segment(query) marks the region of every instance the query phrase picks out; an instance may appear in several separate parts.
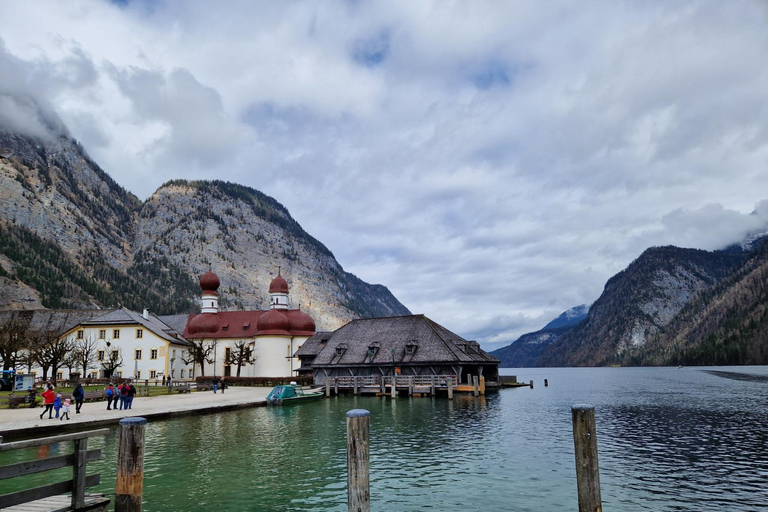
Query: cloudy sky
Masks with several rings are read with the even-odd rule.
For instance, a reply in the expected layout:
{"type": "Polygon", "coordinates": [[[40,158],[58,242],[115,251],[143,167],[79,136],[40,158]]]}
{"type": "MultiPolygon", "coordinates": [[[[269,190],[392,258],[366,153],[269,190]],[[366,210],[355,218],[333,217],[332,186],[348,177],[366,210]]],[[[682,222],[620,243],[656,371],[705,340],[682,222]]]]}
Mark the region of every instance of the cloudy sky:
{"type": "Polygon", "coordinates": [[[763,1],[456,1],[304,2],[128,0],[0,2],[0,123],[33,133],[45,130],[16,98],[25,95],[55,110],[73,135],[112,177],[143,200],[169,179],[223,179],[257,188],[281,201],[306,230],[330,248],[344,268],[369,282],[385,284],[414,313],[422,313],[490,350],[537,329],[569,307],[595,301],[607,280],[653,244],[716,249],[768,225],[768,8],[763,1]]]}

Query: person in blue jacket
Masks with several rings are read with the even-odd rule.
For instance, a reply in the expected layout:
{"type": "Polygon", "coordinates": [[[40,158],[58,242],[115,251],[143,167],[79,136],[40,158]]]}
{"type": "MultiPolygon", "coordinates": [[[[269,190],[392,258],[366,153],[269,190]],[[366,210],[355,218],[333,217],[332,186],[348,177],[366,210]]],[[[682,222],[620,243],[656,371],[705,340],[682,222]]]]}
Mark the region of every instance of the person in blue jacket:
{"type": "Polygon", "coordinates": [[[83,403],[85,394],[82,385],[78,383],[72,394],[72,398],[74,399],[76,407],[76,411],[75,412],[79,414],[83,403]]]}

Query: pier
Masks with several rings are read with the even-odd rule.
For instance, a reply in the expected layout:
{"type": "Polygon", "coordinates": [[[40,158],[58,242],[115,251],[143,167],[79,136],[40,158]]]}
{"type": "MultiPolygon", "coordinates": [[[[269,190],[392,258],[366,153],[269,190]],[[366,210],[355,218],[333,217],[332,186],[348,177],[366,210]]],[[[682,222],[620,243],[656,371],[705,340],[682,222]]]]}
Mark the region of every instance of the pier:
{"type": "Polygon", "coordinates": [[[387,396],[396,397],[401,395],[406,396],[446,396],[451,399],[454,393],[467,393],[476,396],[485,395],[486,389],[485,378],[481,376],[471,376],[471,382],[465,383],[459,383],[456,375],[423,375],[388,376],[364,376],[330,377],[325,380],[325,392],[327,397],[343,394],[387,396]]]}

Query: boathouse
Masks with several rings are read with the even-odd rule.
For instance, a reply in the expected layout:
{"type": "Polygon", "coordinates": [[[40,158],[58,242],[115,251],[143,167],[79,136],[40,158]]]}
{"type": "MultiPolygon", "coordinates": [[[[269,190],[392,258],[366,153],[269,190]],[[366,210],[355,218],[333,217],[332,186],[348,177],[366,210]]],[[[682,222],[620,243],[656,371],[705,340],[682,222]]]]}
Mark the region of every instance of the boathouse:
{"type": "Polygon", "coordinates": [[[499,360],[482,350],[476,341],[468,341],[423,315],[402,316],[354,320],[333,332],[319,332],[308,339],[295,354],[301,362],[298,375],[312,375],[315,386],[325,385],[327,379],[338,377],[383,377],[395,375],[409,376],[456,375],[460,382],[466,382],[473,376],[483,377],[488,381],[497,381],[499,360]]]}

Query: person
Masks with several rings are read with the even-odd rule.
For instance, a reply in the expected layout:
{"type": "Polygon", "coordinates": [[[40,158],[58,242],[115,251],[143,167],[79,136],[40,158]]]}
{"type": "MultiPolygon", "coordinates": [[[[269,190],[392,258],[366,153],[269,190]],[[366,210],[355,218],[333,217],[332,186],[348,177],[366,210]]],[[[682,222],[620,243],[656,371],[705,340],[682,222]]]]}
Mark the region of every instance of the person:
{"type": "Polygon", "coordinates": [[[109,383],[107,387],[106,389],[105,387],[105,393],[107,401],[107,410],[111,410],[112,399],[115,391],[112,383],[109,383]]]}
{"type": "Polygon", "coordinates": [[[52,415],[55,398],[55,394],[52,387],[49,383],[46,390],[40,395],[44,400],[45,409],[40,415],[40,419],[43,419],[44,414],[47,412],[49,413],[49,419],[52,419],[52,415]]]}
{"type": "Polygon", "coordinates": [[[128,391],[126,401],[127,399],[127,409],[132,409],[132,406],[133,400],[136,394],[136,389],[132,382],[128,384],[128,391]]]}
{"type": "Polygon", "coordinates": [[[62,412],[60,420],[63,421],[65,415],[66,415],[68,420],[70,419],[69,413],[70,409],[70,399],[68,398],[64,400],[64,402],[61,408],[62,412]]]}
{"type": "Polygon", "coordinates": [[[222,377],[220,383],[220,388],[223,395],[226,385],[225,381],[225,377],[222,377]]]}
{"type": "Polygon", "coordinates": [[[118,387],[119,391],[120,406],[120,410],[128,408],[127,405],[129,387],[127,381],[118,387]]]}
{"type": "Polygon", "coordinates": [[[218,389],[219,381],[218,377],[214,376],[212,382],[213,386],[213,390],[214,394],[216,394],[218,389]]]}
{"type": "Polygon", "coordinates": [[[75,401],[76,409],[75,413],[79,414],[83,403],[85,394],[82,386],[79,382],[74,390],[73,389],[72,397],[75,401]]]}
{"type": "Polygon", "coordinates": [[[163,373],[162,380],[162,386],[164,387],[166,384],[166,378],[164,374],[163,373]]]}
{"type": "Polygon", "coordinates": [[[62,397],[61,393],[58,393],[55,398],[53,408],[55,412],[55,418],[59,418],[60,414],[60,410],[62,406],[62,397]]]}

